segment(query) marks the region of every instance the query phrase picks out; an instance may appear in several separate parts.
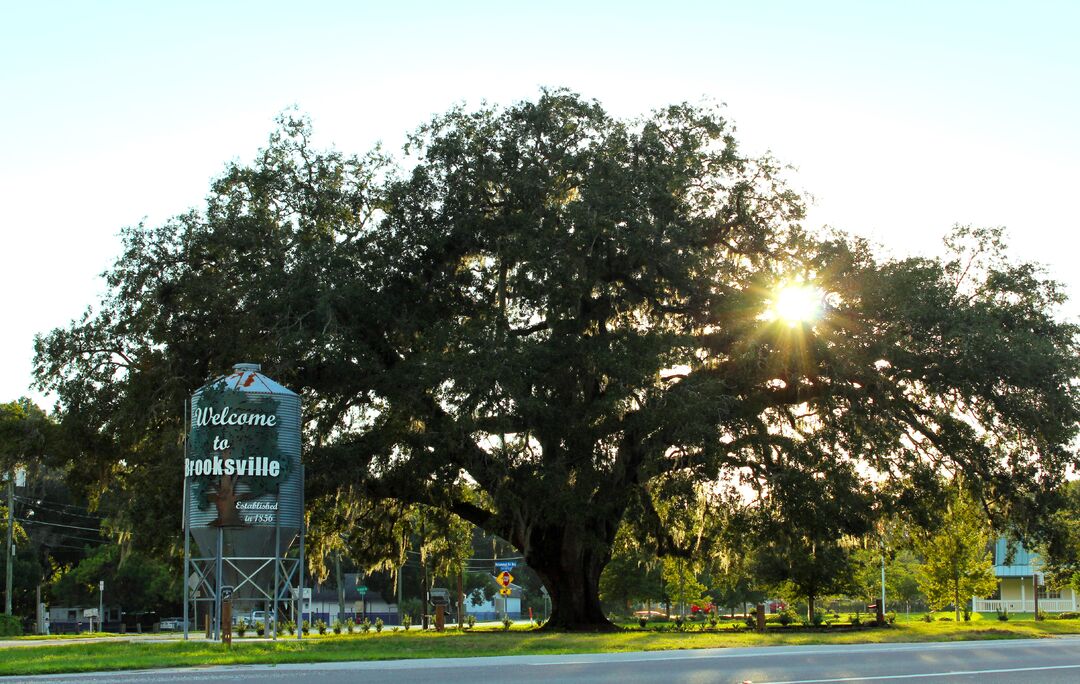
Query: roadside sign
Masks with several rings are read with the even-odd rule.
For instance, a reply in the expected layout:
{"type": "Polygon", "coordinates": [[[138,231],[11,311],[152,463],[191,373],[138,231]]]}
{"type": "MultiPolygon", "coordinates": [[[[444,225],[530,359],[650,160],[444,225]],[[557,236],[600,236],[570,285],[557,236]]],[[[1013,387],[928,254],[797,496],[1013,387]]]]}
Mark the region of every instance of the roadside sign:
{"type": "Polygon", "coordinates": [[[360,596],[363,596],[367,593],[368,589],[366,586],[360,585],[362,586],[357,586],[357,592],[358,592],[360,596]]]}
{"type": "Polygon", "coordinates": [[[234,590],[234,586],[221,586],[221,600],[231,600],[234,590]]]}
{"type": "Polygon", "coordinates": [[[509,571],[503,570],[497,577],[497,582],[504,587],[508,587],[512,582],[514,578],[509,571]]]}
{"type": "Polygon", "coordinates": [[[505,587],[499,590],[500,595],[505,596],[510,596],[512,592],[511,588],[505,587]]]}
{"type": "Polygon", "coordinates": [[[510,571],[517,565],[517,561],[509,560],[507,561],[495,561],[494,566],[497,571],[510,571]]]}

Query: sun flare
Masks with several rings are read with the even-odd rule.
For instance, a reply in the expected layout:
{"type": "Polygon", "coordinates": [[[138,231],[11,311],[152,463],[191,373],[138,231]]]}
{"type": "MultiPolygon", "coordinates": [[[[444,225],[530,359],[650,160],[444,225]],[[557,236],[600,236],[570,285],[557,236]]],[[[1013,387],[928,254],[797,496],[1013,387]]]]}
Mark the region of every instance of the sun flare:
{"type": "Polygon", "coordinates": [[[787,284],[778,288],[773,298],[770,309],[774,319],[785,322],[793,326],[799,324],[813,322],[821,316],[822,310],[822,292],[817,288],[801,284],[787,284]]]}

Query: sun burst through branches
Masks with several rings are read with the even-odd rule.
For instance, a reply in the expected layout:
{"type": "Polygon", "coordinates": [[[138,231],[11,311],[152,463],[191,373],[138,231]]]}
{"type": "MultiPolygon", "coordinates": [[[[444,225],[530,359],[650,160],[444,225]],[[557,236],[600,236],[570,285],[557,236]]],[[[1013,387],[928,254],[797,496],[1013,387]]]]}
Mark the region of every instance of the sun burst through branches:
{"type": "Polygon", "coordinates": [[[790,283],[779,286],[773,295],[769,311],[772,318],[786,323],[791,326],[814,322],[820,318],[823,310],[823,293],[819,288],[799,283],[790,283]]]}

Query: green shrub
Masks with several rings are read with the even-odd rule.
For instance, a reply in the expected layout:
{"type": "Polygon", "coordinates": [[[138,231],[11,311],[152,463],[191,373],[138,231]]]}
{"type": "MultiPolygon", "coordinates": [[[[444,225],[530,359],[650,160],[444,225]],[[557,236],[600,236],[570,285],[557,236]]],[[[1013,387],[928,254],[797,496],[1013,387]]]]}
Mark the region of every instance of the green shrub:
{"type": "Polygon", "coordinates": [[[1009,616],[1007,612],[997,611],[997,619],[1000,621],[1005,622],[1009,620],[1009,616]]]}
{"type": "Polygon", "coordinates": [[[513,622],[508,616],[503,616],[502,623],[504,631],[509,630],[513,622]]]}
{"type": "Polygon", "coordinates": [[[477,621],[475,615],[469,614],[466,618],[466,624],[469,629],[474,628],[477,621]]]}
{"type": "Polygon", "coordinates": [[[289,619],[282,621],[281,626],[283,633],[287,635],[291,635],[295,634],[296,630],[296,624],[292,619],[289,619]]]}
{"type": "Polygon", "coordinates": [[[860,615],[857,611],[850,620],[850,624],[853,626],[861,626],[862,622],[860,615]]]}
{"type": "Polygon", "coordinates": [[[248,629],[248,625],[244,618],[241,618],[238,622],[236,626],[236,633],[240,638],[244,637],[246,632],[248,629]]]}
{"type": "Polygon", "coordinates": [[[639,627],[644,628],[647,626],[648,622],[648,618],[643,616],[642,616],[637,619],[639,620],[638,621],[639,627]]]}
{"type": "Polygon", "coordinates": [[[17,616],[0,614],[0,636],[23,636],[23,631],[21,621],[17,616]]]}
{"type": "Polygon", "coordinates": [[[895,611],[891,611],[887,613],[886,612],[885,617],[888,624],[895,624],[897,619],[897,615],[895,611]]]}
{"type": "Polygon", "coordinates": [[[952,622],[954,618],[946,616],[944,616],[939,618],[938,617],[938,621],[947,622],[952,622]]]}
{"type": "Polygon", "coordinates": [[[343,629],[343,622],[339,619],[335,619],[332,624],[332,629],[335,634],[341,634],[343,629]]]}
{"type": "Polygon", "coordinates": [[[315,621],[315,627],[320,635],[325,635],[328,627],[326,623],[320,618],[315,621]]]}
{"type": "Polygon", "coordinates": [[[406,612],[402,617],[401,624],[405,631],[409,630],[412,624],[412,620],[411,616],[406,612]]]}
{"type": "Polygon", "coordinates": [[[308,620],[304,619],[302,622],[301,628],[304,635],[308,635],[310,631],[311,626],[308,620]]]}
{"type": "Polygon", "coordinates": [[[708,615],[708,623],[710,627],[715,629],[718,625],[719,619],[716,613],[713,612],[708,615]]]}
{"type": "MultiPolygon", "coordinates": [[[[821,626],[822,623],[825,622],[825,617],[823,613],[819,611],[815,611],[812,616],[810,620],[813,626],[821,626]]],[[[830,620],[827,624],[831,624],[830,620]]]]}
{"type": "Polygon", "coordinates": [[[788,608],[780,613],[778,617],[778,622],[785,628],[797,620],[797,615],[793,609],[788,608]]]}
{"type": "Polygon", "coordinates": [[[370,630],[372,625],[370,620],[366,616],[360,624],[360,626],[362,633],[367,634],[370,630]]]}
{"type": "Polygon", "coordinates": [[[928,613],[923,616],[922,620],[927,623],[929,623],[933,622],[933,618],[932,613],[928,613]]]}
{"type": "Polygon", "coordinates": [[[345,623],[345,627],[348,634],[353,634],[356,626],[355,620],[352,618],[348,618],[345,623]]]}
{"type": "Polygon", "coordinates": [[[265,624],[261,621],[257,621],[255,624],[255,630],[258,637],[264,636],[265,632],[265,624]]]}
{"type": "Polygon", "coordinates": [[[381,633],[384,626],[384,621],[380,618],[376,618],[374,625],[375,629],[377,633],[381,633]]]}
{"type": "Polygon", "coordinates": [[[1062,612],[1057,615],[1057,619],[1067,620],[1072,619],[1080,619],[1080,612],[1062,612]]]}

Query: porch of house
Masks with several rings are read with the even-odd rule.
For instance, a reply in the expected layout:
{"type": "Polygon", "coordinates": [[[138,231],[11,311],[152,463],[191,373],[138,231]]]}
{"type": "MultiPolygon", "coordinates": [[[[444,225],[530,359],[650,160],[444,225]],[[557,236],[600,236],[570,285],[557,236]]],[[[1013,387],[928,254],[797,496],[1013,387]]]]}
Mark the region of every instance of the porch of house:
{"type": "MultiPolygon", "coordinates": [[[[999,582],[999,589],[992,597],[984,599],[975,597],[972,601],[972,607],[974,612],[989,612],[1032,613],[1036,610],[1031,577],[1002,577],[999,582]]],[[[1077,601],[1075,593],[1072,589],[1052,590],[1040,586],[1039,590],[1038,609],[1043,612],[1054,613],[1069,611],[1077,612],[1077,601]]]]}

